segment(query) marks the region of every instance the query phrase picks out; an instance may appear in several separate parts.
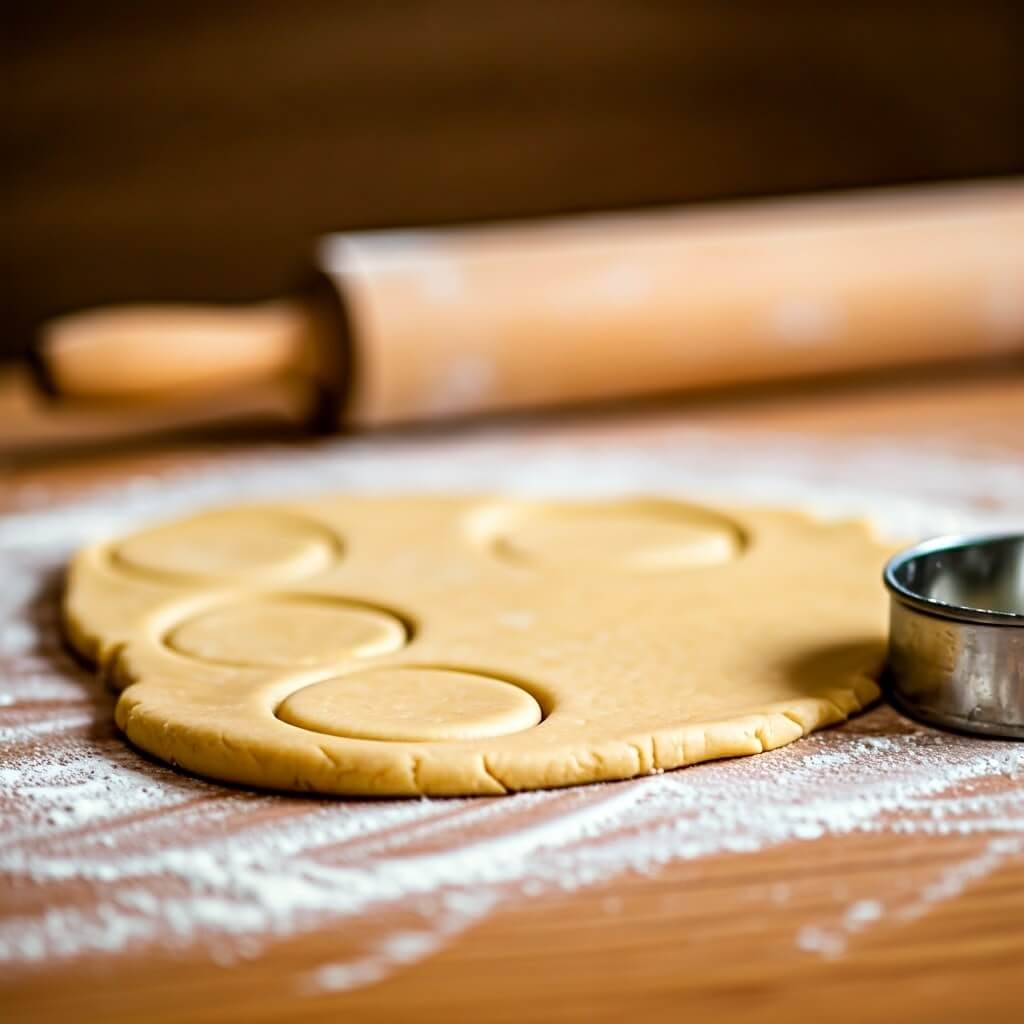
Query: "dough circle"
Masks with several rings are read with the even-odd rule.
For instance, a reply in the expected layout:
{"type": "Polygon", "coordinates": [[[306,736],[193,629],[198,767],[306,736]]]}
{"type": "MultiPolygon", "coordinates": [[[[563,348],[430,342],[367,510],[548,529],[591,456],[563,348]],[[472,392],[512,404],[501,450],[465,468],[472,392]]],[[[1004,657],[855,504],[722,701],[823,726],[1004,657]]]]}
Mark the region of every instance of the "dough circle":
{"type": "Polygon", "coordinates": [[[127,538],[112,549],[112,558],[123,567],[146,574],[165,575],[176,579],[213,580],[221,578],[257,579],[264,576],[279,579],[296,578],[316,572],[333,559],[340,540],[317,524],[296,516],[257,509],[241,508],[208,512],[177,524],[159,526],[127,538]]]}
{"type": "Polygon", "coordinates": [[[789,510],[703,508],[658,498],[582,504],[462,498],[328,496],[310,501],[215,510],[84,549],[72,561],[62,612],[68,638],[121,692],[114,715],[129,740],[157,757],[211,778],[268,787],[345,795],[490,794],[631,777],[720,757],[760,753],[843,719],[875,699],[884,655],[887,605],[878,574],[889,552],[862,523],[822,522],[789,510]]]}
{"type": "Polygon", "coordinates": [[[232,665],[289,668],[327,664],[350,657],[373,657],[400,648],[406,642],[406,631],[399,618],[381,610],[330,600],[278,598],[229,604],[203,612],[176,625],[166,636],[167,646],[178,653],[203,661],[232,665]]]}
{"type": "Polygon", "coordinates": [[[513,684],[480,674],[432,667],[401,667],[373,669],[316,683],[289,696],[276,711],[281,720],[316,732],[374,740],[412,742],[479,739],[516,732],[538,724],[543,716],[535,697],[513,684]]]}
{"type": "Polygon", "coordinates": [[[519,510],[495,509],[490,517],[482,516],[482,533],[499,557],[536,567],[585,568],[599,567],[614,571],[674,571],[688,566],[724,563],[740,555],[745,539],[732,521],[707,510],[652,503],[642,510],[603,505],[581,505],[573,507],[547,507],[519,510]]]}

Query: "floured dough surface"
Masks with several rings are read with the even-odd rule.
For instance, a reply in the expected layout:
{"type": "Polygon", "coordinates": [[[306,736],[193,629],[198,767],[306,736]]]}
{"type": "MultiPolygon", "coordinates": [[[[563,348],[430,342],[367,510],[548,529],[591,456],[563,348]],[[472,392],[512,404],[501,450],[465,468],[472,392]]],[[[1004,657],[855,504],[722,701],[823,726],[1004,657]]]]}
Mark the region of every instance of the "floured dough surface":
{"type": "Polygon", "coordinates": [[[630,777],[724,756],[758,753],[845,718],[875,698],[884,649],[886,601],[878,576],[887,552],[860,523],[822,523],[796,512],[709,509],[656,499],[584,504],[534,503],[488,499],[328,497],[304,502],[218,509],[82,550],[72,563],[63,612],[69,638],[120,690],[116,720],[132,742],[162,759],[212,778],[278,788],[361,795],[486,794],[630,777]]]}

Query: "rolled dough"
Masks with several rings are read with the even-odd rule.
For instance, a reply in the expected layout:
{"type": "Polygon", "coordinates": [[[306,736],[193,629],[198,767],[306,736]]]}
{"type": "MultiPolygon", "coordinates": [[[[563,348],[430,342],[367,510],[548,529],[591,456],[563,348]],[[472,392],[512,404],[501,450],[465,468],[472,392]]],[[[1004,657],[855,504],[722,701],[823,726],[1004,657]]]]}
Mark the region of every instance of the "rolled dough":
{"type": "Polygon", "coordinates": [[[271,787],[358,795],[487,794],[631,777],[715,758],[767,751],[846,717],[877,697],[887,609],[877,575],[887,552],[860,523],[823,523],[792,511],[706,509],[660,499],[584,504],[534,503],[487,499],[330,497],[308,502],[220,509],[84,549],[72,561],[63,614],[69,639],[120,690],[115,719],[132,742],[160,758],[211,778],[271,787]]]}

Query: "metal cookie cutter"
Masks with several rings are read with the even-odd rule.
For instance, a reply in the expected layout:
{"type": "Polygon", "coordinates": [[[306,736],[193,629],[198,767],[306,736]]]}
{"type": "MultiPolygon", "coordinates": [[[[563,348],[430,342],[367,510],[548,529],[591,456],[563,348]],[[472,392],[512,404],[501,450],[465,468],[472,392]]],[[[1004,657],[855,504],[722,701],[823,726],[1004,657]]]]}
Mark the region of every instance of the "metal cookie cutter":
{"type": "Polygon", "coordinates": [[[884,582],[891,595],[890,641],[886,683],[889,698],[901,711],[931,724],[988,735],[1024,739],[1024,534],[939,537],[908,549],[891,559],[884,570],[884,582]]]}

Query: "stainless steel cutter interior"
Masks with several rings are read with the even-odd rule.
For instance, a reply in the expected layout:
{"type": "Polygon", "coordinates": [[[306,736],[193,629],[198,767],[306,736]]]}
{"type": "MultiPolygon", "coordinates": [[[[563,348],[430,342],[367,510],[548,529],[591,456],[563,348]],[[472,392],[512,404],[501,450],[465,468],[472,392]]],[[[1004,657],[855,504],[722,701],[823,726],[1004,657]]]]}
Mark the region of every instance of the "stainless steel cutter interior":
{"type": "Polygon", "coordinates": [[[1024,739],[1024,534],[943,536],[912,547],[889,560],[883,578],[891,597],[889,656],[885,682],[889,698],[899,709],[930,724],[989,735],[1024,739]]]}

